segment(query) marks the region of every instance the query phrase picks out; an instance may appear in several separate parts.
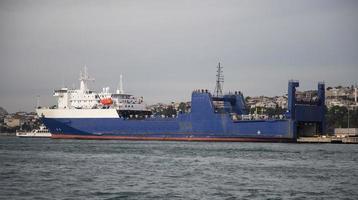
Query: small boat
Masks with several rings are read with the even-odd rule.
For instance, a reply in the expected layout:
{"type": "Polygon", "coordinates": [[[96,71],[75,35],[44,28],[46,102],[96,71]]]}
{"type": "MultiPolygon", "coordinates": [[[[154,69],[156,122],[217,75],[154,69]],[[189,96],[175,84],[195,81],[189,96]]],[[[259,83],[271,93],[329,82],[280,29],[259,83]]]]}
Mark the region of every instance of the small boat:
{"type": "Polygon", "coordinates": [[[29,132],[27,131],[16,131],[16,136],[19,137],[40,138],[49,138],[51,137],[51,133],[49,131],[46,127],[42,125],[42,126],[39,127],[39,129],[35,129],[29,132]]]}

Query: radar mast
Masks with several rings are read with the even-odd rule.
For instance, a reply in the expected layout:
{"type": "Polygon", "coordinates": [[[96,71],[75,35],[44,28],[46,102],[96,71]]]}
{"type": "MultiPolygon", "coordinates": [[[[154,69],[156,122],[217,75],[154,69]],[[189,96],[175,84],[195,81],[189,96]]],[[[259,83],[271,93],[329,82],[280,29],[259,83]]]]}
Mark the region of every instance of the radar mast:
{"type": "Polygon", "coordinates": [[[214,96],[215,94],[218,98],[219,97],[223,95],[223,86],[224,80],[223,71],[223,67],[222,67],[220,62],[219,62],[217,67],[216,84],[214,92],[214,96]]]}
{"type": "Polygon", "coordinates": [[[121,73],[120,75],[120,79],[119,84],[117,90],[117,94],[124,94],[123,85],[123,77],[121,73]]]}
{"type": "Polygon", "coordinates": [[[87,70],[87,66],[85,64],[84,69],[83,73],[81,70],[80,75],[80,79],[79,77],[80,83],[80,88],[81,92],[85,93],[88,92],[88,81],[94,81],[94,79],[89,77],[87,70]]]}

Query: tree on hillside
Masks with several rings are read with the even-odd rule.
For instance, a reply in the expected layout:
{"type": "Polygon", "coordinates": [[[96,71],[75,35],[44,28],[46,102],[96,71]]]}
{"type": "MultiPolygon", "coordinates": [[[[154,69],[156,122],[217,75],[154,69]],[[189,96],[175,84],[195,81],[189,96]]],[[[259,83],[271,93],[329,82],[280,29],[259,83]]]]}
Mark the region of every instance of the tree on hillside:
{"type": "MultiPolygon", "coordinates": [[[[327,131],[329,132],[333,132],[335,127],[336,128],[347,128],[348,126],[348,110],[346,107],[334,106],[329,109],[328,109],[326,113],[326,117],[327,131]]],[[[353,109],[355,110],[349,110],[349,127],[352,128],[358,128],[358,109],[353,109]]]]}
{"type": "Polygon", "coordinates": [[[188,112],[188,107],[186,103],[182,102],[181,102],[178,107],[178,111],[184,113],[188,112]]]}
{"type": "Polygon", "coordinates": [[[8,114],[8,113],[4,108],[0,107],[0,116],[4,116],[8,114]]]}

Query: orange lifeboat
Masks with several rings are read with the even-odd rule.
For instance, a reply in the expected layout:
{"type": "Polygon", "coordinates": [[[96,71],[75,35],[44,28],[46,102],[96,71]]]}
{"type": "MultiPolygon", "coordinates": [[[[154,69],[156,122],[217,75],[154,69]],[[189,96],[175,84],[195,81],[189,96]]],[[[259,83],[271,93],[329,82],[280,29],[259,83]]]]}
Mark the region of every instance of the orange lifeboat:
{"type": "Polygon", "coordinates": [[[105,99],[101,99],[100,102],[101,104],[105,105],[109,105],[113,104],[113,100],[110,98],[103,98],[105,99]]]}

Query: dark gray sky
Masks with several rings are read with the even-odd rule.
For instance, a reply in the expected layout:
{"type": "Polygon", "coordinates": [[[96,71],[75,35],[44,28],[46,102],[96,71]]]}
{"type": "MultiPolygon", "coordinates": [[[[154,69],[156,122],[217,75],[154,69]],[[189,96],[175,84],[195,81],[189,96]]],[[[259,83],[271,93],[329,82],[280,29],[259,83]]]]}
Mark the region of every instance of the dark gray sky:
{"type": "Polygon", "coordinates": [[[148,103],[190,100],[191,90],[199,88],[214,89],[217,62],[221,61],[224,67],[225,83],[224,90],[241,90],[246,95],[280,95],[286,92],[288,79],[297,79],[301,81],[301,90],[316,87],[316,83],[323,80],[329,85],[349,85],[357,82],[358,68],[358,1],[338,0],[257,1],[219,0],[173,0],[83,1],[65,0],[57,1],[37,0],[30,1],[0,0],[0,105],[11,112],[22,110],[31,111],[36,104],[36,96],[41,95],[41,104],[54,104],[55,100],[51,95],[54,88],[61,87],[63,83],[68,86],[78,86],[79,71],[87,64],[90,73],[96,80],[92,85],[95,90],[109,85],[113,90],[118,83],[120,73],[124,74],[125,90],[139,96],[144,96],[148,103]]]}

